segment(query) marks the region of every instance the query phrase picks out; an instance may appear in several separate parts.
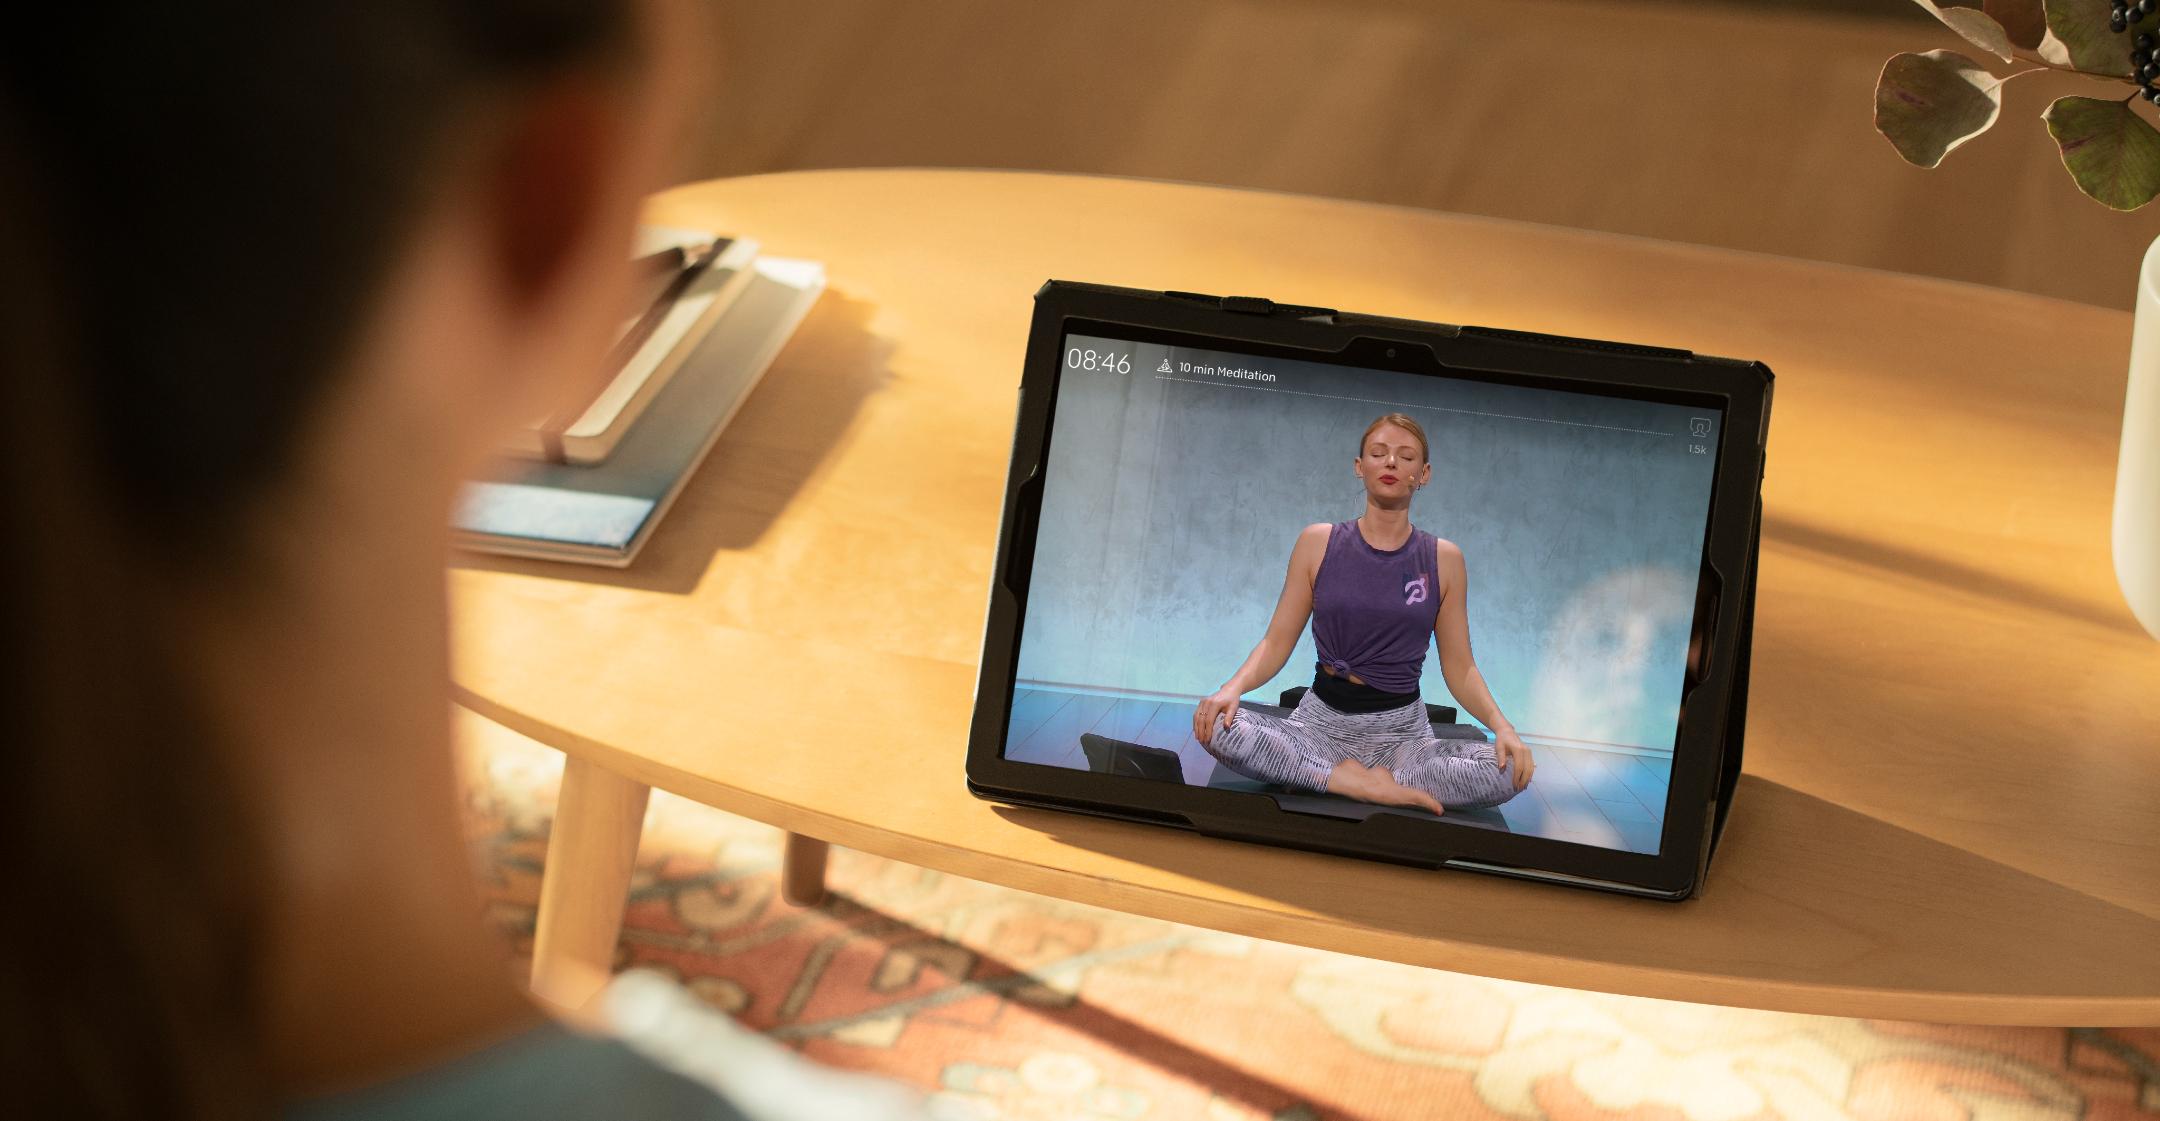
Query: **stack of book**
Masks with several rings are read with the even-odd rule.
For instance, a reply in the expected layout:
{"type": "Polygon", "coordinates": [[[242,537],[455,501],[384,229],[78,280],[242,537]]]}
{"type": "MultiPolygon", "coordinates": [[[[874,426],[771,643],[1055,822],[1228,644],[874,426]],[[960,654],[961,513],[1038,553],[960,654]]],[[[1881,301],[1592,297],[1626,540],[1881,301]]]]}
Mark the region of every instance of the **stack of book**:
{"type": "Polygon", "coordinates": [[[643,293],[639,311],[625,322],[601,373],[518,432],[489,476],[469,484],[454,516],[457,542],[472,550],[619,567],[632,562],[675,497],[825,287],[823,268],[814,262],[760,256],[755,241],[668,227],[643,227],[636,253],[643,293]]]}

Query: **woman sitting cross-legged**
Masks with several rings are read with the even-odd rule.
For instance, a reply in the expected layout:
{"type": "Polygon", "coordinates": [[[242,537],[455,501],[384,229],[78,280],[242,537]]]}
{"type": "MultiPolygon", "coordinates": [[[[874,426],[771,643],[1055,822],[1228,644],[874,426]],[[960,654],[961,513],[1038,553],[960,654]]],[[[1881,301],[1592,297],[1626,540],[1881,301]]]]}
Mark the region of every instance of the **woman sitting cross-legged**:
{"type": "Polygon", "coordinates": [[[1535,772],[1532,754],[1495,703],[1471,654],[1466,606],[1467,572],[1461,549],[1413,526],[1408,519],[1411,497],[1432,480],[1426,437],[1414,419],[1392,412],[1367,427],[1353,468],[1366,490],[1366,512],[1355,520],[1306,527],[1293,547],[1284,586],[1264,638],[1222,688],[1197,703],[1194,737],[1226,767],[1250,777],[1310,792],[1328,792],[1375,803],[1421,807],[1439,815],[1448,807],[1487,807],[1506,802],[1526,787],[1535,772]],[[1279,672],[1310,619],[1319,660],[1313,685],[1287,717],[1241,710],[1239,698],[1279,672]],[[1429,641],[1436,642],[1449,692],[1494,733],[1494,741],[1436,738],[1427,722],[1417,685],[1429,641]]]}

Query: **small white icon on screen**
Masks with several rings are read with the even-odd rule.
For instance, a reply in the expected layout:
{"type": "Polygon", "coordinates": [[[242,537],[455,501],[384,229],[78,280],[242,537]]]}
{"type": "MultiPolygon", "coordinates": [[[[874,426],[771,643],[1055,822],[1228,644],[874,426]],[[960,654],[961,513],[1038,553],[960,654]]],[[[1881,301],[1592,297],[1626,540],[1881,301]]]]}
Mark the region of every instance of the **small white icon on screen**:
{"type": "Polygon", "coordinates": [[[1172,369],[1168,359],[1164,358],[1158,368],[1158,373],[1171,373],[1172,369]]]}
{"type": "Polygon", "coordinates": [[[1706,437],[1710,435],[1712,422],[1710,418],[1696,417],[1690,419],[1690,431],[1692,436],[1699,437],[1706,437]]]}

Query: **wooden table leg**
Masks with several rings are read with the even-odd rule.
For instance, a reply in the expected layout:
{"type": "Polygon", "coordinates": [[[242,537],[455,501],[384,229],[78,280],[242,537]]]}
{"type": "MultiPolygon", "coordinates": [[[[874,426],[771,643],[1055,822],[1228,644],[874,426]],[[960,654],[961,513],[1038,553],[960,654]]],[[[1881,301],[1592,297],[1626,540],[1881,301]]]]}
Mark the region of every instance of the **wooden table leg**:
{"type": "Polygon", "coordinates": [[[829,845],[824,841],[790,832],[785,837],[782,876],[782,896],[790,904],[806,907],[814,906],[821,902],[825,893],[825,878],[829,845]]]}
{"type": "Polygon", "coordinates": [[[537,996],[563,1009],[580,1008],[609,981],[650,788],[576,756],[567,760],[545,862],[534,946],[531,987],[537,996]]]}

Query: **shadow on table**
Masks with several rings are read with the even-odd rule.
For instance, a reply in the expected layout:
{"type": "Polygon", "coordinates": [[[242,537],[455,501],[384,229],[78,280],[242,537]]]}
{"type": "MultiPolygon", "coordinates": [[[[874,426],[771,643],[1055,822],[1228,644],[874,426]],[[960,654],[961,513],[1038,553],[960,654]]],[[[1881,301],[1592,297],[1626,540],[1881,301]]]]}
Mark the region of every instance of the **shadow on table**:
{"type": "Polygon", "coordinates": [[[529,575],[676,594],[692,592],[716,553],[752,546],[791,503],[805,481],[821,470],[868,398],[887,385],[893,342],[868,328],[875,306],[828,288],[818,300],[768,372],[723,431],[633,564],[624,570],[459,551],[453,554],[452,567],[529,575]]]}
{"type": "Polygon", "coordinates": [[[2103,997],[2160,992],[2160,960],[2127,948],[2160,944],[2160,920],[1759,776],[1743,775],[1727,829],[1700,898],[1674,904],[1496,877],[1426,870],[1194,836],[1181,845],[1161,828],[1040,809],[1000,806],[995,811],[1014,824],[1052,836],[1063,844],[1175,873],[1378,934],[1489,942],[1495,911],[1521,917],[1508,949],[1580,959],[1586,925],[1607,932],[1598,961],[1661,972],[1690,971],[1685,946],[1717,947],[1712,973],[1728,973],[1753,944],[1763,948],[1744,972],[1765,982],[1882,991],[1914,991],[1913,947],[1938,946],[1946,974],[1919,986],[1966,984],[1972,993],[2103,997]],[[1472,916],[1458,931],[1453,915],[1472,916]]]}
{"type": "Polygon", "coordinates": [[[1764,543],[1773,549],[1782,546],[1905,576],[1981,598],[2008,602],[2132,637],[2144,638],[2144,633],[2126,608],[2118,605],[2111,610],[2014,577],[2001,575],[1880,540],[1871,540],[1838,528],[1766,511],[1763,522],[1764,543]]]}

